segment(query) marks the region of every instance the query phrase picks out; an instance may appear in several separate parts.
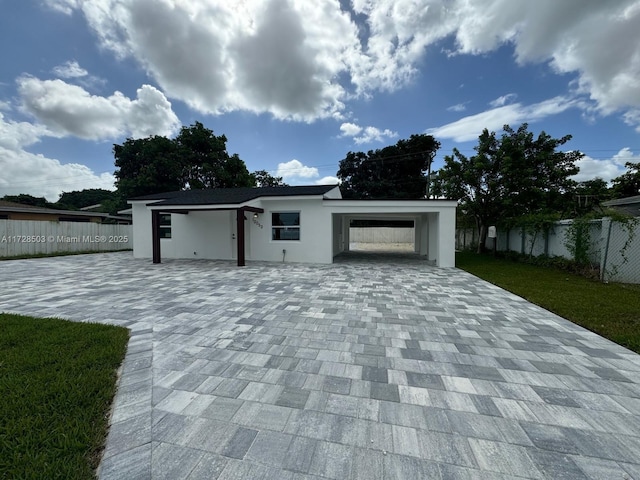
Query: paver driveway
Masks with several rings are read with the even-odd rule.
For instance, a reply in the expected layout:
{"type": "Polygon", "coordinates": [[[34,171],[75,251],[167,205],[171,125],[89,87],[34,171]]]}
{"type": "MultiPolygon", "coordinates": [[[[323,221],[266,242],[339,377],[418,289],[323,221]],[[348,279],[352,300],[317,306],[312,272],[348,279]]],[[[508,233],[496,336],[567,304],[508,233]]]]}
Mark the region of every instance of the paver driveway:
{"type": "Polygon", "coordinates": [[[500,289],[457,269],[438,269],[418,260],[373,263],[365,257],[332,265],[250,264],[240,269],[231,262],[197,261],[167,261],[160,265],[132,258],[131,253],[120,253],[0,262],[0,311],[111,323],[129,327],[132,331],[100,475],[102,479],[288,479],[503,478],[640,479],[640,356],[631,352],[500,289]]]}

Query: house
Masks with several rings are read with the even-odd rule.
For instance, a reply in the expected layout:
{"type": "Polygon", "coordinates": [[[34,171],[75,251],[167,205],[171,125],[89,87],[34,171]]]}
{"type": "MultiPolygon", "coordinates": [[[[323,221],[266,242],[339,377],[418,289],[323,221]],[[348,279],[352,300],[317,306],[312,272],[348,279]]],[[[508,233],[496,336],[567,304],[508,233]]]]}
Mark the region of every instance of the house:
{"type": "Polygon", "coordinates": [[[61,222],[81,222],[108,223],[131,224],[131,218],[123,216],[114,216],[107,213],[53,209],[21,204],[4,200],[0,200],[0,219],[11,220],[50,221],[61,222]]]}
{"type": "Polygon", "coordinates": [[[299,186],[189,190],[156,194],[133,198],[127,202],[132,206],[134,256],[138,258],[152,258],[154,263],[160,263],[162,257],[173,258],[234,259],[242,267],[246,260],[321,263],[332,263],[335,256],[349,249],[349,227],[352,220],[384,219],[389,220],[413,220],[415,230],[415,252],[426,256],[440,267],[454,267],[455,220],[457,202],[449,200],[343,200],[338,185],[299,186]]]}
{"type": "Polygon", "coordinates": [[[609,207],[632,216],[635,217],[640,217],[640,195],[636,195],[638,196],[634,196],[611,200],[603,202],[603,206],[609,207]]]}

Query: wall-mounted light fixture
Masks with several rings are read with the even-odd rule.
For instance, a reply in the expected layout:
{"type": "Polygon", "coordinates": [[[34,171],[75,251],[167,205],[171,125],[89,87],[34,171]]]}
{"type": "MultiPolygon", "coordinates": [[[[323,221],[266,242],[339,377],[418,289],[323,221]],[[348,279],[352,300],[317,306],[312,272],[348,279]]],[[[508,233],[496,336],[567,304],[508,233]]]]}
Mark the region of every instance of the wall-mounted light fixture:
{"type": "Polygon", "coordinates": [[[253,217],[256,221],[258,218],[258,213],[256,213],[258,212],[254,213],[253,217]]]}

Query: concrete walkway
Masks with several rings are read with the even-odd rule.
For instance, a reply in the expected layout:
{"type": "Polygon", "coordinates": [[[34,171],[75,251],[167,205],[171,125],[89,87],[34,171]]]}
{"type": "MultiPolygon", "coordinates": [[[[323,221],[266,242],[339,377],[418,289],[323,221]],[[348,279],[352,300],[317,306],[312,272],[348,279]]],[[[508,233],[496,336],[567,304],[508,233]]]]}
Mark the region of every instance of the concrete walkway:
{"type": "Polygon", "coordinates": [[[133,259],[130,252],[0,262],[0,311],[124,325],[132,331],[99,478],[104,479],[389,479],[511,479],[515,478],[640,479],[640,356],[464,272],[433,267],[415,257],[386,257],[382,264],[363,253],[333,265],[250,264],[243,268],[221,261],[167,261],[159,265],[133,259]]]}

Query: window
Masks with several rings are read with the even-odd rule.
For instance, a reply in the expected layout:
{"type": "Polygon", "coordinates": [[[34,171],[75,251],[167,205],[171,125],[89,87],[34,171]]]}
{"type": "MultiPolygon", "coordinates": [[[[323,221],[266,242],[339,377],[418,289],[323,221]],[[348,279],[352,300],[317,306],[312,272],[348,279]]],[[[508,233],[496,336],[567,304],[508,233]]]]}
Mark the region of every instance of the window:
{"type": "Polygon", "coordinates": [[[281,212],[275,213],[272,213],[272,240],[300,240],[300,212],[281,212]]]}
{"type": "Polygon", "coordinates": [[[160,214],[159,230],[160,238],[172,238],[171,231],[171,214],[160,214]]]}

